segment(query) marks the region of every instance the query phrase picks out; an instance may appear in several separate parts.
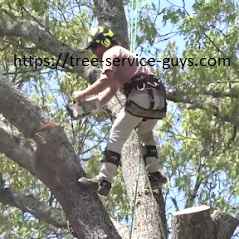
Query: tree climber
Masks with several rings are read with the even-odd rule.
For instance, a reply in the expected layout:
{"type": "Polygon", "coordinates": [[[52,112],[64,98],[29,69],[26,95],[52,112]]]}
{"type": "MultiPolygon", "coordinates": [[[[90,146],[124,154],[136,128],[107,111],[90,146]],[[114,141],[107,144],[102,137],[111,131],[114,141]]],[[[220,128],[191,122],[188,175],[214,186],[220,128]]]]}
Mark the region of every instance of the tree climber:
{"type": "Polygon", "coordinates": [[[69,113],[75,118],[83,105],[87,106],[93,109],[98,109],[112,98],[118,90],[124,93],[126,97],[126,102],[113,123],[110,133],[108,142],[102,162],[99,174],[93,178],[89,178],[83,177],[78,180],[81,184],[91,187],[97,188],[98,193],[102,195],[107,195],[111,188],[111,184],[121,160],[121,152],[123,145],[129,136],[132,130],[137,127],[140,136],[143,142],[143,156],[151,185],[153,190],[158,188],[167,182],[167,178],[159,171],[160,165],[152,130],[159,119],[164,118],[166,111],[166,101],[165,88],[159,79],[153,74],[151,69],[147,66],[137,65],[136,61],[132,64],[135,57],[130,51],[123,47],[117,42],[115,34],[108,27],[99,27],[92,37],[87,48],[93,52],[102,63],[102,70],[100,78],[85,90],[74,92],[75,104],[76,108],[68,108],[69,113]]]}

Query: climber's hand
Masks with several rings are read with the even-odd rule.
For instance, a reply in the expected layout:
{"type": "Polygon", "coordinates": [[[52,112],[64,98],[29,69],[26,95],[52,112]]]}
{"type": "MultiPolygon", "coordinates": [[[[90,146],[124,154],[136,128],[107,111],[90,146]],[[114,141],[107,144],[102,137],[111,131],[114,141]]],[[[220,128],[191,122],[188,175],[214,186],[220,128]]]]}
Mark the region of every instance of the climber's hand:
{"type": "Polygon", "coordinates": [[[84,102],[86,98],[84,92],[82,91],[75,91],[75,93],[74,91],[72,95],[74,100],[74,101],[80,103],[80,102],[84,102]]]}

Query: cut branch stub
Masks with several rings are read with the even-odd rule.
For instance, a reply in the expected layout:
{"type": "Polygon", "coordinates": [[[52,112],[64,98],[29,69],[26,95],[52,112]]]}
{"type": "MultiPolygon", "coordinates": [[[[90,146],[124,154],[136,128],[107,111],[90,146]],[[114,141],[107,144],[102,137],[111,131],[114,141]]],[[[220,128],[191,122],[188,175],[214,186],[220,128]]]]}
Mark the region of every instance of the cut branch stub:
{"type": "Polygon", "coordinates": [[[173,220],[172,224],[173,232],[172,239],[216,239],[215,227],[213,222],[210,216],[210,207],[203,205],[204,206],[188,208],[177,212],[174,217],[173,220]]]}
{"type": "Polygon", "coordinates": [[[217,210],[211,214],[211,208],[205,205],[201,205],[203,206],[189,208],[176,212],[173,219],[172,223],[172,227],[173,231],[172,239],[230,239],[232,236],[236,228],[239,224],[239,220],[229,215],[224,213],[217,210]]]}

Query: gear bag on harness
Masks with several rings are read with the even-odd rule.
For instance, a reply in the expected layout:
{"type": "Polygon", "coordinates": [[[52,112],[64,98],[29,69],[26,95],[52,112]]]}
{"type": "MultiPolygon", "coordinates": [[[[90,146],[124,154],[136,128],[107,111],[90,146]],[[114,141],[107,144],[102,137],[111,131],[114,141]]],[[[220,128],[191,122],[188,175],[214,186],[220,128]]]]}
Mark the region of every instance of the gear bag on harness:
{"type": "Polygon", "coordinates": [[[162,82],[156,77],[152,75],[145,75],[141,74],[136,76],[132,78],[130,83],[126,83],[123,90],[127,98],[126,103],[126,111],[134,116],[141,117],[145,119],[163,119],[166,115],[167,107],[166,94],[166,90],[162,82]],[[142,96],[147,97],[148,105],[144,104],[147,102],[142,102],[142,96]]]}

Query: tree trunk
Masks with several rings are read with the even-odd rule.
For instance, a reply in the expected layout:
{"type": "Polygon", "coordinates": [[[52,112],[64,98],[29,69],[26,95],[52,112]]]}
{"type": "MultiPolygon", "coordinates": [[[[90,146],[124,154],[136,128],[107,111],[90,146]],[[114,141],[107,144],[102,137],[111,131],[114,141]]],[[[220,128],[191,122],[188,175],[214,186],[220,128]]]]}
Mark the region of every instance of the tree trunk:
{"type": "Polygon", "coordinates": [[[218,211],[214,211],[211,215],[211,209],[207,206],[202,206],[198,207],[194,207],[185,209],[177,212],[174,217],[172,221],[172,228],[173,230],[172,239],[230,239],[232,236],[234,231],[239,224],[239,220],[231,216],[218,211]]]}
{"type": "Polygon", "coordinates": [[[161,200],[157,201],[149,187],[149,181],[146,173],[142,156],[140,150],[139,141],[135,131],[133,132],[127,142],[123,150],[123,155],[122,166],[123,174],[126,185],[128,195],[131,202],[132,210],[133,223],[132,238],[136,239],[140,238],[149,239],[166,239],[167,235],[165,221],[166,223],[164,208],[164,201],[160,190],[159,195],[155,195],[161,200]],[[160,201],[160,204],[156,203],[160,201]]]}

